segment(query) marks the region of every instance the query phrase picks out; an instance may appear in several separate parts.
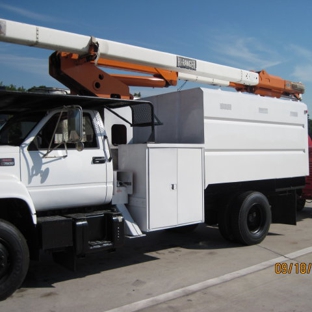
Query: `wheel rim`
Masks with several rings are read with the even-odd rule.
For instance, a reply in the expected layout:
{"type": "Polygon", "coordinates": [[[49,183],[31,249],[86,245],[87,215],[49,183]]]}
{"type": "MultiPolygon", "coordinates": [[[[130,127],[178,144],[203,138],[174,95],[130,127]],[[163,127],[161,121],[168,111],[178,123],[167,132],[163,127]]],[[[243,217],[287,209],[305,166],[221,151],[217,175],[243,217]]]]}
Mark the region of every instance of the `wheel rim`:
{"type": "Polygon", "coordinates": [[[0,239],[0,279],[2,279],[8,272],[10,268],[9,253],[8,249],[6,247],[0,239]]]}
{"type": "Polygon", "coordinates": [[[262,228],[263,222],[263,217],[260,206],[255,204],[250,209],[247,216],[247,225],[250,232],[255,233],[259,232],[262,228]]]}

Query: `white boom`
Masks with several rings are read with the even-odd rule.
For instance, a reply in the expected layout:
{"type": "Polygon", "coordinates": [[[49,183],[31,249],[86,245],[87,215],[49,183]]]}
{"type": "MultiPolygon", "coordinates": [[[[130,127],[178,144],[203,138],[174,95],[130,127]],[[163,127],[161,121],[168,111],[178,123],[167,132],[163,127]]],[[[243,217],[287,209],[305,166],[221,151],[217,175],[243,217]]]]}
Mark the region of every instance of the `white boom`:
{"type": "MultiPolygon", "coordinates": [[[[154,67],[161,68],[178,72],[178,78],[182,80],[193,81],[214,85],[229,86],[229,82],[234,82],[244,85],[253,86],[259,84],[259,77],[258,73],[195,59],[193,59],[172,54],[102,39],[95,38],[99,45],[99,57],[114,60],[154,67]]],[[[36,47],[46,49],[74,53],[81,55],[88,53],[91,37],[83,35],[32,25],[17,22],[3,19],[0,19],[0,41],[36,47]]]]}

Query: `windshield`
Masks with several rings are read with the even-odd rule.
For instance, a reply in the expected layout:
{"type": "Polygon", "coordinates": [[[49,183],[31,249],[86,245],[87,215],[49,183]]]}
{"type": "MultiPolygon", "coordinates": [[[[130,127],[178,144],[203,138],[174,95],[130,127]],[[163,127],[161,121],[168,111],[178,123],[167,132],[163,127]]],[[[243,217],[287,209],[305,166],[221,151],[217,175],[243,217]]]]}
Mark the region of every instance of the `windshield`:
{"type": "Polygon", "coordinates": [[[0,114],[0,129],[1,129],[10,117],[10,115],[6,114],[0,114]]]}
{"type": "Polygon", "coordinates": [[[10,118],[0,130],[0,145],[9,145],[18,146],[24,141],[27,136],[38,123],[42,118],[46,114],[43,112],[38,112],[34,113],[19,114],[10,118]]]}

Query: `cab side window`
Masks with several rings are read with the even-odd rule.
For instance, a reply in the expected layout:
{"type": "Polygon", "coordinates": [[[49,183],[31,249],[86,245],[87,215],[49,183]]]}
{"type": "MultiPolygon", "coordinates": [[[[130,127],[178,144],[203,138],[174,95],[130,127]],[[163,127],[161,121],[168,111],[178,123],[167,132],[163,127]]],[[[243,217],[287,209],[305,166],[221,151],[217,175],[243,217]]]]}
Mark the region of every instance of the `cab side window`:
{"type": "Polygon", "coordinates": [[[98,147],[96,136],[91,118],[91,117],[89,114],[85,113],[83,115],[83,137],[82,142],[84,143],[84,147],[87,148],[94,148],[98,147]]]}
{"type": "Polygon", "coordinates": [[[119,124],[114,124],[111,129],[112,137],[111,141],[114,146],[117,146],[121,144],[127,144],[127,129],[125,125],[119,124]]]}
{"type": "MultiPolygon", "coordinates": [[[[68,123],[67,113],[62,113],[61,118],[59,112],[51,117],[49,121],[45,124],[35,138],[32,144],[32,151],[35,144],[36,149],[46,149],[51,148],[64,149],[65,146],[63,142],[64,128],[66,131],[68,123]]],[[[96,136],[94,130],[91,117],[88,113],[83,113],[83,136],[82,140],[85,148],[94,148],[98,147],[96,136]]],[[[67,149],[76,148],[75,144],[67,143],[67,149]]]]}

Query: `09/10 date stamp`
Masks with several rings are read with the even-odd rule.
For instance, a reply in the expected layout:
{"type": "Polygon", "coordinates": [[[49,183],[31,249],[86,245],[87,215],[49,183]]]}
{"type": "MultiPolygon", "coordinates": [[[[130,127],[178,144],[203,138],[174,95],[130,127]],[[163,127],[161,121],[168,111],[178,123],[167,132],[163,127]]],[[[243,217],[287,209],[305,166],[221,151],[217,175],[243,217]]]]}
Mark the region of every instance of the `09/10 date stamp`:
{"type": "Polygon", "coordinates": [[[312,269],[312,263],[307,263],[303,262],[299,263],[295,263],[289,262],[291,263],[281,262],[277,262],[279,263],[275,263],[275,273],[278,274],[289,274],[293,273],[298,274],[310,274],[312,269]]]}

